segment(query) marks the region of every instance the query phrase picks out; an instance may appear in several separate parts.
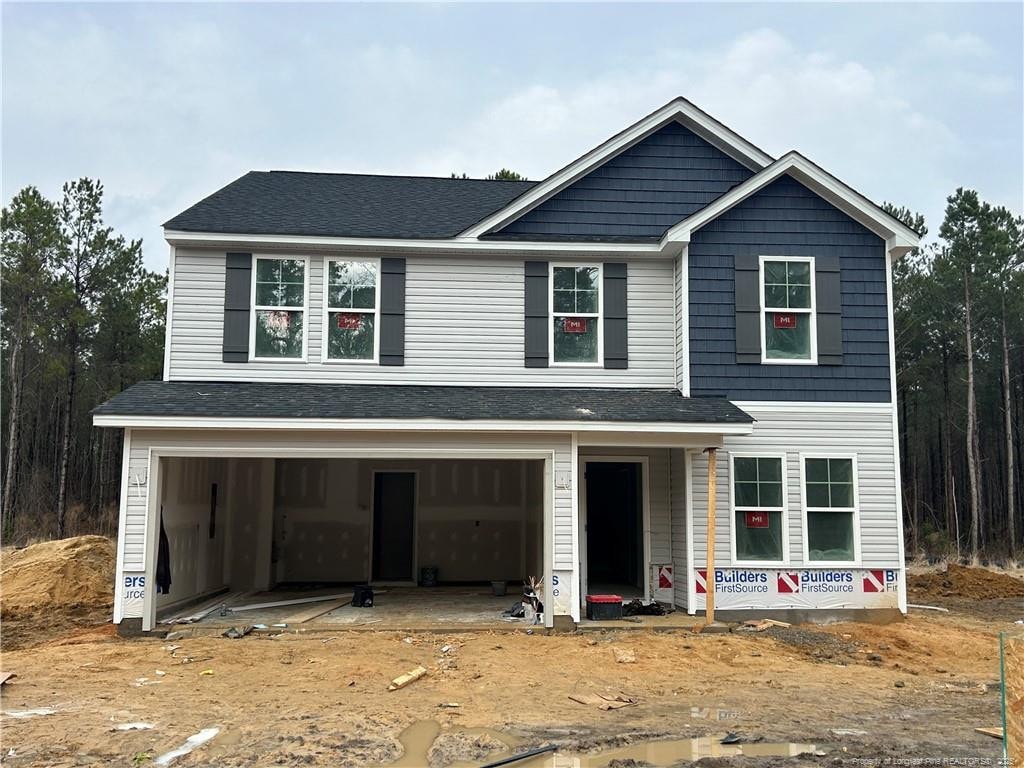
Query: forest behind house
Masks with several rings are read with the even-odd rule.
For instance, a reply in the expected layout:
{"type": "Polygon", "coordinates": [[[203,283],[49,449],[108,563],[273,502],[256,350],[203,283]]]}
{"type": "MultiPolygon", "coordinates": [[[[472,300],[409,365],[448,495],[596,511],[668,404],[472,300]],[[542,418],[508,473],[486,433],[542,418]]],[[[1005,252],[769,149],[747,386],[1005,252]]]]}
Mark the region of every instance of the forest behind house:
{"type": "MultiPolygon", "coordinates": [[[[121,430],[93,428],[90,412],[97,405],[136,382],[163,376],[166,276],[144,268],[141,241],[129,241],[102,222],[103,187],[98,181],[82,179],[65,184],[59,199],[49,200],[33,187],[22,189],[2,210],[2,403],[2,465],[2,534],[5,545],[87,533],[116,535],[121,471],[121,430]]],[[[1018,556],[1022,539],[1021,462],[1024,410],[1024,221],[1004,208],[988,205],[973,191],[960,189],[950,196],[936,241],[898,261],[893,279],[904,515],[908,556],[1001,561],[1018,556]]],[[[926,229],[921,215],[887,204],[887,209],[919,232],[926,229]]]]}

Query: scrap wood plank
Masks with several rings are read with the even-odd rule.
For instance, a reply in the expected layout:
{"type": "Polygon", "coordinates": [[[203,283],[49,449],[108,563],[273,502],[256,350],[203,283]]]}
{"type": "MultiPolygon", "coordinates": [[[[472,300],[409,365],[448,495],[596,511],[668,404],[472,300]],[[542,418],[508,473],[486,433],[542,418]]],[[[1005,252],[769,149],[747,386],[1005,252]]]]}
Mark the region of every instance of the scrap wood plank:
{"type": "Polygon", "coordinates": [[[352,599],[345,594],[330,594],[326,595],[267,602],[244,605],[234,605],[229,607],[235,612],[280,607],[333,600],[343,598],[352,599]]]}
{"type": "Polygon", "coordinates": [[[282,619],[283,623],[294,624],[304,623],[337,609],[345,606],[351,603],[351,598],[346,597],[326,603],[316,604],[300,612],[282,619]]]}
{"type": "Polygon", "coordinates": [[[16,676],[16,673],[10,672],[0,672],[0,686],[5,684],[12,678],[16,676]]]}
{"type": "Polygon", "coordinates": [[[406,686],[422,677],[427,673],[427,669],[421,665],[412,670],[392,680],[388,687],[389,691],[397,690],[406,686]]]}
{"type": "Polygon", "coordinates": [[[1004,731],[1002,727],[976,727],[975,732],[1002,740],[1004,737],[1004,731]]]}

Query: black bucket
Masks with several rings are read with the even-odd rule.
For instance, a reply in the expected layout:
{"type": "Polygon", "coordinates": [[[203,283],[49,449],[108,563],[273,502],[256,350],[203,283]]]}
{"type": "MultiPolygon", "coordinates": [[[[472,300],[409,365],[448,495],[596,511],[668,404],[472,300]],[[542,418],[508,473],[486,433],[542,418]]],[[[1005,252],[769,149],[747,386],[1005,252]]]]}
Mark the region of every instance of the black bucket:
{"type": "Polygon", "coordinates": [[[437,586],[438,578],[438,568],[435,566],[421,566],[420,581],[420,586],[425,587],[433,587],[437,586]]]}

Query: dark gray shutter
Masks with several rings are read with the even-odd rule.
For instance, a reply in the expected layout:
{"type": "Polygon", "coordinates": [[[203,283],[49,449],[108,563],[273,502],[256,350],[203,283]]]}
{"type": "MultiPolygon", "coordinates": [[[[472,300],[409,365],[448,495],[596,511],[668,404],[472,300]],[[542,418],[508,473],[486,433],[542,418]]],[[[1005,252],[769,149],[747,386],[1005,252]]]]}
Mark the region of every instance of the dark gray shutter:
{"type": "Polygon", "coordinates": [[[604,368],[609,369],[628,369],[627,284],[627,263],[605,263],[603,267],[604,313],[604,368]]]}
{"type": "Polygon", "coordinates": [[[405,309],[406,262],[404,258],[382,258],[380,280],[380,337],[379,365],[404,366],[405,309]]]}
{"type": "Polygon", "coordinates": [[[549,361],[548,338],[549,276],[548,261],[527,261],[524,266],[525,278],[524,294],[525,302],[525,336],[524,340],[525,358],[525,367],[548,367],[549,361]]]}
{"type": "Polygon", "coordinates": [[[736,363],[761,363],[761,331],[760,282],[759,259],[757,255],[744,254],[735,256],[734,265],[735,293],[736,363]]]}
{"type": "Polygon", "coordinates": [[[815,259],[816,308],[817,320],[817,349],[819,365],[842,365],[842,308],[839,258],[833,256],[819,257],[815,259]]]}
{"type": "Polygon", "coordinates": [[[222,354],[224,362],[248,362],[249,346],[249,328],[251,309],[252,253],[226,253],[223,341],[222,354]]]}

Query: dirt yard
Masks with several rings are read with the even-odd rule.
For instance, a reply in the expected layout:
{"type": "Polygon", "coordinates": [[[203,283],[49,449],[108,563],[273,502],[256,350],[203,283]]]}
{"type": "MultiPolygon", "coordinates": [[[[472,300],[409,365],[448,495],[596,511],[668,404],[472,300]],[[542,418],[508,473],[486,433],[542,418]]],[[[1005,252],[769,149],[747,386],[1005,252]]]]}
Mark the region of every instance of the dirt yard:
{"type": "Polygon", "coordinates": [[[526,749],[555,743],[559,756],[516,764],[525,767],[687,765],[690,758],[743,751],[741,757],[704,757],[698,764],[755,766],[875,765],[908,758],[985,758],[993,766],[1002,752],[999,740],[973,732],[976,726],[1000,726],[998,632],[1024,616],[1024,600],[977,597],[949,614],[913,610],[909,619],[892,625],[840,624],[824,627],[803,626],[724,635],[622,631],[560,635],[485,632],[447,635],[355,631],[305,635],[249,636],[242,638],[120,639],[105,625],[65,630],[58,636],[22,634],[15,617],[5,620],[2,670],[18,675],[3,686],[2,764],[11,766],[150,765],[301,766],[478,765],[526,749]],[[607,711],[568,698],[580,694],[619,694],[636,703],[607,711]],[[161,762],[162,757],[205,729],[211,738],[187,755],[161,762]],[[428,674],[399,691],[387,691],[389,680],[421,664],[428,674]],[[626,745],[696,737],[660,752],[620,750],[626,745]],[[744,747],[722,747],[717,743],[729,731],[739,735],[744,747]],[[9,650],[10,631],[21,648],[9,650]]]}

